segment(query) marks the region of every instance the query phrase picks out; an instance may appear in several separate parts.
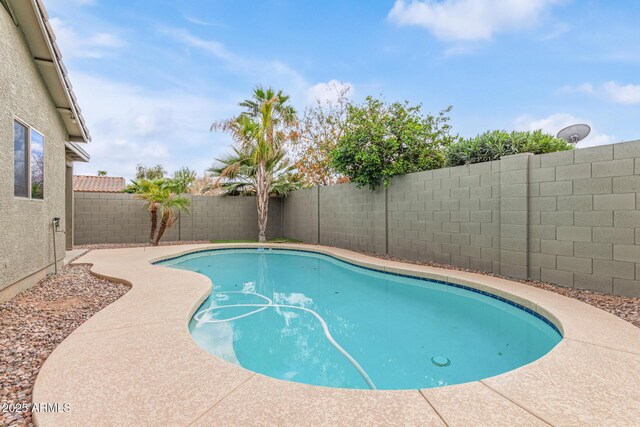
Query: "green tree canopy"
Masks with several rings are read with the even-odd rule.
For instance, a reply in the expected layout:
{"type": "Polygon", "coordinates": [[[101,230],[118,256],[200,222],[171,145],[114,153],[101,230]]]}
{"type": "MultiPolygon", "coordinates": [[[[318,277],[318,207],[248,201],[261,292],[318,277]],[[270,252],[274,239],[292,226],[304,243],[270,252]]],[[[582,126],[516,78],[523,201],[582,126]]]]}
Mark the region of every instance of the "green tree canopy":
{"type": "Polygon", "coordinates": [[[344,131],[348,108],[350,104],[349,94],[351,87],[347,85],[342,86],[332,83],[331,88],[336,95],[336,99],[316,99],[314,104],[306,108],[303,116],[299,123],[300,131],[299,139],[293,145],[293,153],[295,157],[297,169],[306,185],[321,185],[325,186],[348,180],[339,174],[332,165],[333,152],[344,131]]]}
{"type": "Polygon", "coordinates": [[[435,116],[430,115],[423,116],[420,105],[412,106],[407,102],[390,104],[368,96],[362,105],[348,105],[345,130],[333,152],[333,165],[338,172],[348,177],[360,187],[366,186],[373,190],[382,182],[387,187],[393,176],[437,168],[444,166],[444,155],[443,148],[457,140],[457,136],[451,135],[448,114],[451,110],[450,106],[435,116]]]}
{"type": "Polygon", "coordinates": [[[176,187],[176,193],[180,194],[183,193],[188,193],[190,187],[194,182],[196,180],[197,176],[196,172],[187,167],[182,167],[182,168],[174,172],[172,180],[176,187]]]}

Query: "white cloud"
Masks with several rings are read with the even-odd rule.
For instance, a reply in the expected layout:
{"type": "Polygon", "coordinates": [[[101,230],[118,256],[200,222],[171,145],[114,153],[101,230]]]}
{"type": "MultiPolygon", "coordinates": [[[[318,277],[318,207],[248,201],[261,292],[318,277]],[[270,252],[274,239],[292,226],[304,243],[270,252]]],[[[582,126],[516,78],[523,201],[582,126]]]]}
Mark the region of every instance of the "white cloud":
{"type": "Polygon", "coordinates": [[[160,27],[160,32],[189,47],[199,49],[224,62],[234,72],[248,76],[258,82],[262,82],[267,79],[266,85],[270,84],[276,87],[287,87],[287,93],[294,98],[301,99],[304,92],[309,85],[302,75],[286,64],[278,60],[265,60],[244,56],[227,49],[223,43],[216,40],[208,40],[200,38],[183,29],[160,27]]]}
{"type": "Polygon", "coordinates": [[[228,149],[229,140],[224,136],[214,135],[208,129],[215,119],[231,116],[237,101],[218,96],[214,101],[205,95],[186,93],[181,90],[168,91],[150,90],[138,86],[116,82],[90,75],[74,74],[72,80],[93,138],[92,142],[84,146],[91,156],[90,163],[76,163],[76,173],[95,174],[97,170],[107,170],[111,176],[123,176],[131,180],[138,162],[146,165],[163,164],[170,172],[182,166],[189,166],[201,173],[213,163],[213,159],[228,149]]]}
{"type": "Polygon", "coordinates": [[[568,85],[562,87],[560,91],[567,93],[579,93],[596,96],[607,100],[614,103],[631,105],[636,104],[640,104],[640,85],[632,84],[621,84],[614,81],[609,81],[595,88],[591,83],[584,83],[576,86],[568,85]]]}
{"type": "Polygon", "coordinates": [[[202,50],[211,55],[234,65],[240,65],[243,61],[242,59],[226,49],[223,43],[213,40],[205,40],[197,37],[185,30],[181,29],[162,27],[160,31],[175,40],[189,46],[202,50]]]}
{"type": "Polygon", "coordinates": [[[554,26],[550,31],[538,38],[541,41],[549,41],[557,38],[571,30],[571,27],[568,23],[560,22],[554,26]]]}
{"type": "Polygon", "coordinates": [[[306,99],[308,104],[312,104],[318,100],[321,102],[329,102],[327,103],[336,102],[339,98],[341,93],[345,91],[349,98],[353,96],[354,88],[352,84],[348,82],[343,82],[333,79],[327,82],[320,82],[309,87],[306,92],[306,99]]]}
{"type": "Polygon", "coordinates": [[[570,85],[566,85],[561,88],[561,91],[567,93],[575,93],[592,94],[596,91],[591,83],[584,83],[579,85],[574,86],[570,85]]]}
{"type": "Polygon", "coordinates": [[[514,125],[517,130],[532,131],[540,129],[545,132],[550,134],[555,135],[562,129],[570,125],[581,123],[588,124],[591,128],[591,132],[588,137],[578,143],[578,147],[582,148],[592,146],[611,144],[620,141],[614,137],[600,132],[592,125],[591,121],[576,117],[568,113],[559,113],[541,118],[535,118],[528,115],[522,115],[516,119],[514,125]]]}
{"type": "Polygon", "coordinates": [[[388,16],[389,20],[401,26],[411,25],[425,27],[439,39],[448,40],[484,40],[492,38],[495,33],[510,32],[533,26],[547,8],[557,2],[556,0],[446,0],[439,2],[432,0],[417,1],[396,0],[388,16]]]}
{"type": "MultiPolygon", "coordinates": [[[[136,164],[152,165],[161,164],[170,172],[186,165],[201,173],[211,166],[215,158],[228,151],[232,142],[230,137],[222,133],[210,133],[209,128],[213,121],[237,114],[241,94],[232,93],[202,94],[197,92],[197,88],[191,93],[186,92],[182,87],[170,90],[147,89],[143,87],[114,81],[98,76],[83,74],[72,74],[71,79],[93,139],[85,148],[91,156],[90,163],[76,163],[76,174],[95,174],[97,170],[107,170],[110,176],[124,176],[127,180],[133,178],[136,164]]],[[[351,88],[352,84],[333,80],[304,88],[303,95],[314,95],[330,99],[332,87],[341,88],[351,88]]],[[[298,98],[303,104],[307,98],[298,98]]]]}
{"type": "Polygon", "coordinates": [[[448,48],[444,52],[444,57],[451,57],[465,55],[469,55],[474,53],[478,50],[478,46],[466,43],[464,44],[456,44],[448,48]]]}
{"type": "Polygon", "coordinates": [[[211,22],[188,15],[183,15],[184,19],[193,24],[200,25],[198,26],[215,27],[222,27],[226,28],[229,27],[225,24],[220,23],[216,22],[211,22]]]}
{"type": "Polygon", "coordinates": [[[102,58],[109,55],[116,49],[125,45],[124,41],[115,34],[104,32],[100,32],[89,34],[81,34],[73,27],[66,22],[59,18],[55,17],[49,19],[56,36],[57,43],[60,47],[65,58],[102,58]]]}
{"type": "MultiPolygon", "coordinates": [[[[129,180],[134,176],[136,164],[141,163],[146,165],[161,164],[170,172],[182,166],[187,166],[201,173],[211,165],[215,158],[228,151],[232,141],[228,135],[210,132],[209,127],[213,121],[229,117],[239,112],[238,102],[250,93],[237,94],[232,88],[216,88],[209,84],[205,91],[195,86],[176,85],[169,89],[148,89],[139,85],[123,83],[95,75],[72,73],[71,78],[93,138],[86,148],[92,158],[89,164],[77,163],[76,173],[94,174],[98,170],[107,170],[110,176],[123,176],[129,180]]],[[[179,42],[188,49],[198,49],[198,61],[202,60],[201,52],[218,61],[231,72],[245,77],[254,84],[260,83],[278,88],[285,87],[294,104],[300,111],[304,108],[309,92],[321,93],[324,84],[310,86],[302,75],[280,60],[265,60],[244,56],[229,49],[219,41],[202,39],[182,29],[161,28],[160,32],[179,42]]],[[[109,40],[101,39],[101,44],[108,45],[109,40]]],[[[336,81],[323,83],[328,86],[336,81]]],[[[350,87],[350,83],[339,83],[350,87]]]]}
{"type": "Polygon", "coordinates": [[[213,24],[206,21],[195,18],[185,15],[184,18],[188,21],[197,25],[206,26],[212,26],[213,24]]]}
{"type": "Polygon", "coordinates": [[[311,86],[302,75],[287,64],[277,60],[265,60],[247,57],[231,51],[221,42],[214,40],[206,40],[198,37],[183,29],[169,28],[164,27],[159,30],[173,39],[190,47],[199,49],[224,62],[234,71],[247,76],[261,83],[265,78],[269,79],[265,83],[277,88],[286,87],[286,93],[291,96],[291,102],[301,108],[317,99],[324,101],[336,100],[341,90],[348,89],[349,93],[353,94],[353,85],[348,82],[343,82],[333,79],[326,82],[319,82],[311,86]]]}
{"type": "Polygon", "coordinates": [[[102,48],[115,48],[123,46],[124,42],[117,36],[113,34],[107,33],[97,33],[90,37],[86,42],[88,45],[97,47],[102,48]]]}
{"type": "Polygon", "coordinates": [[[603,84],[603,89],[608,98],[613,102],[623,104],[640,104],[640,85],[628,84],[624,85],[613,81],[610,81],[603,84]]]}
{"type": "Polygon", "coordinates": [[[348,88],[352,96],[354,89],[353,84],[349,82],[342,82],[334,79],[326,82],[321,82],[311,85],[304,76],[287,64],[279,60],[266,60],[247,56],[231,51],[223,43],[216,40],[206,40],[198,37],[186,30],[163,27],[158,29],[164,34],[188,47],[199,49],[220,60],[228,66],[234,72],[248,77],[258,84],[270,85],[276,88],[286,88],[286,94],[291,95],[291,101],[300,111],[309,103],[318,98],[325,100],[335,100],[341,89],[348,88]]]}

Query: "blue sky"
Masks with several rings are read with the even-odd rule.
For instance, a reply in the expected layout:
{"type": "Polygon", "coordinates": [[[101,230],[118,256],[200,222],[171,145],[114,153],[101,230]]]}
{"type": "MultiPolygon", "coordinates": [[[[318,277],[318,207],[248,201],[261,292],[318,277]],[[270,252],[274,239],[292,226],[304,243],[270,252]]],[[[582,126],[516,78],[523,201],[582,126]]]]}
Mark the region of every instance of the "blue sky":
{"type": "Polygon", "coordinates": [[[316,97],[332,97],[330,81],[350,86],[355,102],[369,95],[422,104],[425,111],[434,113],[453,104],[452,121],[455,132],[468,137],[489,129],[543,129],[553,133],[574,122],[588,122],[594,130],[581,146],[640,139],[640,33],[637,29],[640,1],[607,2],[568,0],[319,1],[269,0],[240,2],[229,0],[45,0],[71,79],[94,139],[86,148],[92,156],[91,164],[77,164],[77,173],[94,174],[101,168],[111,175],[132,178],[136,163],[165,165],[170,171],[187,165],[202,173],[231,144],[228,136],[209,132],[210,123],[238,113],[237,103],[248,96],[257,83],[284,89],[300,112],[316,97]]]}

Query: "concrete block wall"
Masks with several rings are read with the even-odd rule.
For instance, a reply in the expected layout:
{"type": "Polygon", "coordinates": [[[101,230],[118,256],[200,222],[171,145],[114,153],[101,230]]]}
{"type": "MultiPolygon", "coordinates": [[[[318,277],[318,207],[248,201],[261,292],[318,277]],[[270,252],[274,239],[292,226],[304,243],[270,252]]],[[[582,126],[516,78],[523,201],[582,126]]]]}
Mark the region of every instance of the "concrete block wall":
{"type": "Polygon", "coordinates": [[[355,184],[348,183],[319,188],[319,243],[321,244],[349,249],[382,253],[386,253],[385,201],[386,195],[384,189],[379,189],[374,192],[364,189],[358,189],[355,184]]]}
{"type": "MultiPolygon", "coordinates": [[[[108,193],[87,193],[75,192],[74,197],[74,244],[112,243],[139,243],[148,242],[150,226],[149,215],[148,211],[144,209],[144,201],[133,198],[130,194],[108,193]]],[[[176,227],[167,231],[165,239],[170,240],[177,240],[176,227]]]]}
{"type": "MultiPolygon", "coordinates": [[[[222,197],[200,196],[188,196],[193,200],[189,215],[181,214],[180,240],[223,240],[244,239],[248,240],[257,239],[258,232],[256,202],[254,197],[222,197]]],[[[282,217],[281,213],[282,201],[278,198],[271,198],[269,204],[269,220],[267,224],[267,238],[282,236],[282,217]]]]}
{"type": "Polygon", "coordinates": [[[413,260],[433,261],[522,279],[529,278],[567,286],[629,296],[640,296],[640,140],[542,155],[522,154],[504,157],[498,161],[416,173],[394,178],[389,188],[372,192],[347,184],[296,191],[283,200],[284,236],[314,243],[318,241],[323,244],[396,256],[413,260]]]}
{"type": "MultiPolygon", "coordinates": [[[[630,296],[640,296],[640,141],[541,155],[522,154],[504,157],[497,161],[417,173],[394,178],[388,189],[381,188],[373,192],[348,184],[299,190],[282,199],[273,198],[270,203],[268,237],[284,236],[307,242],[386,254],[408,259],[439,262],[520,279],[529,278],[566,286],[630,296]]],[[[76,243],[147,242],[150,220],[142,202],[127,194],[76,193],[75,208],[76,243]]],[[[190,214],[181,216],[179,223],[164,236],[166,240],[256,239],[257,234],[257,216],[254,199],[250,197],[227,197],[190,196],[193,203],[190,214]]]]}
{"type": "Polygon", "coordinates": [[[499,273],[506,276],[526,280],[528,272],[528,194],[529,188],[528,171],[529,161],[532,156],[528,154],[515,155],[502,157],[499,162],[499,193],[498,200],[500,213],[499,218],[499,258],[499,273]]]}
{"type": "MultiPolygon", "coordinates": [[[[144,207],[144,202],[127,193],[88,193],[76,192],[74,216],[75,244],[118,243],[143,243],[148,241],[150,226],[149,213],[144,207]]],[[[255,199],[251,197],[224,197],[194,196],[188,195],[192,202],[189,214],[181,213],[178,222],[163,235],[164,241],[190,240],[257,239],[258,232],[255,199]]],[[[278,237],[282,235],[282,199],[272,198],[269,204],[269,220],[267,230],[267,237],[278,237]]]]}
{"type": "Polygon", "coordinates": [[[499,161],[421,172],[394,178],[388,189],[388,204],[389,254],[406,259],[431,261],[491,272],[499,270],[499,161]]]}
{"type": "Polygon", "coordinates": [[[310,243],[319,243],[319,213],[318,209],[319,205],[319,196],[320,186],[308,189],[302,189],[291,193],[283,199],[283,215],[287,220],[283,222],[283,235],[289,238],[310,243]]]}
{"type": "Polygon", "coordinates": [[[529,175],[530,182],[529,237],[529,277],[566,286],[622,295],[640,296],[640,141],[636,141],[530,157],[529,175]]]}

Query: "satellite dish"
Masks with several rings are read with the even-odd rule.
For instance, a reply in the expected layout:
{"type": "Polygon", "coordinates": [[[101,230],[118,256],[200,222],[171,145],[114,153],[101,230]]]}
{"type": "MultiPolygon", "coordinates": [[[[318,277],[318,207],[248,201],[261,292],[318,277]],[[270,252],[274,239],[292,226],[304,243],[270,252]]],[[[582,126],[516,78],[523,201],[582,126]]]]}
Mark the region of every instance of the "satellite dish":
{"type": "Polygon", "coordinates": [[[588,136],[591,130],[590,126],[586,124],[575,124],[570,126],[566,127],[558,132],[557,137],[566,141],[571,144],[575,144],[588,136]]]}

